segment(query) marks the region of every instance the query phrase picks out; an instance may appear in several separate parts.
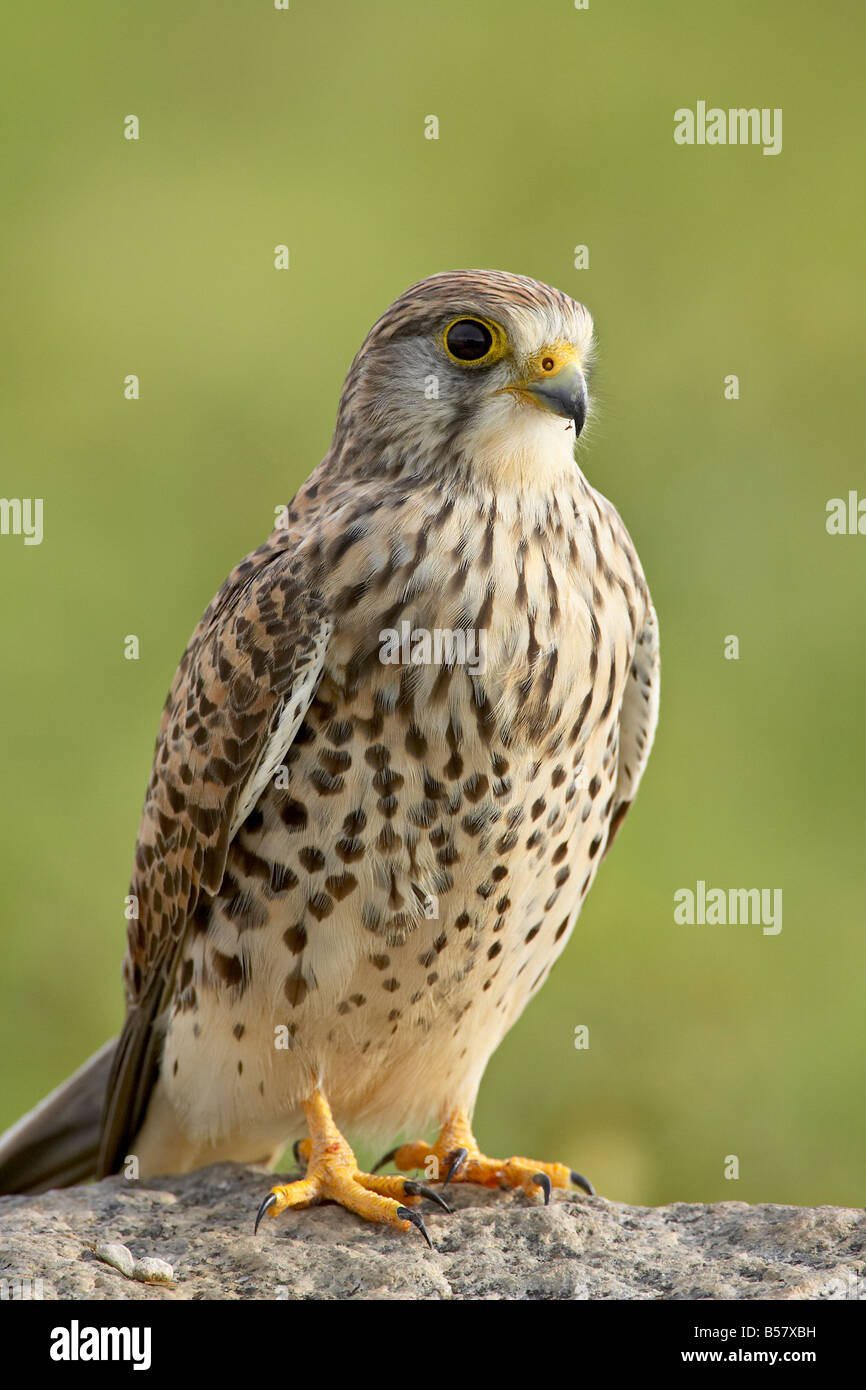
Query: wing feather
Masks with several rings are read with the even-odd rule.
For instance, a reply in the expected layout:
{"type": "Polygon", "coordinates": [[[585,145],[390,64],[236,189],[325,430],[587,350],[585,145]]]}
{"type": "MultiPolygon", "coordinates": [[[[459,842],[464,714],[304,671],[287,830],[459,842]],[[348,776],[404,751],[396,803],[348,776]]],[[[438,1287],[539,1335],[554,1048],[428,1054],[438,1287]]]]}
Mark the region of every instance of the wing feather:
{"type": "Polygon", "coordinates": [[[657,617],[652,603],[648,598],[644,625],[638,634],[621,708],[619,738],[618,773],[604,854],[609,850],[635,795],[650,753],[658,720],[660,676],[659,643],[657,617]]]}
{"type": "Polygon", "coordinates": [[[99,1175],[115,1171],[143,1120],[159,1064],[162,1042],[160,1021],[169,1002],[186,927],[199,902],[220,890],[229,844],[293,741],[319,683],[332,624],[321,595],[305,583],[303,560],[272,540],[241,562],[205,612],[182,659],[164,709],[140,825],[131,890],[139,915],[130,922],[124,971],[128,1011],[109,1081],[100,1144],[99,1175]]]}

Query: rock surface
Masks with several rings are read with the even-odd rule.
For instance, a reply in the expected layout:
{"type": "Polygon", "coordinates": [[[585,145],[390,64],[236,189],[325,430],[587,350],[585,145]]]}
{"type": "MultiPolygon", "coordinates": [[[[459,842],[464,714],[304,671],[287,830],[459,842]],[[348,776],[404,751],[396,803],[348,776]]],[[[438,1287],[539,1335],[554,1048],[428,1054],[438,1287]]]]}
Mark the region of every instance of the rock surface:
{"type": "Polygon", "coordinates": [[[367,1224],[333,1205],[286,1213],[253,1232],[254,1213],[273,1179],[255,1168],[225,1163],[193,1174],[132,1184],[122,1178],[39,1196],[0,1198],[0,1296],[90,1300],[278,1299],[379,1300],[495,1299],[849,1299],[866,1297],[866,1213],[827,1206],[814,1209],[735,1203],[638,1208],[574,1194],[555,1194],[549,1208],[522,1197],[466,1186],[451,1189],[451,1216],[424,1203],[424,1215],[436,1249],[429,1251],[420,1235],[367,1224]],[[106,1243],[127,1246],[138,1267],[154,1259],[171,1265],[172,1283],[141,1283],[98,1257],[106,1243]]]}

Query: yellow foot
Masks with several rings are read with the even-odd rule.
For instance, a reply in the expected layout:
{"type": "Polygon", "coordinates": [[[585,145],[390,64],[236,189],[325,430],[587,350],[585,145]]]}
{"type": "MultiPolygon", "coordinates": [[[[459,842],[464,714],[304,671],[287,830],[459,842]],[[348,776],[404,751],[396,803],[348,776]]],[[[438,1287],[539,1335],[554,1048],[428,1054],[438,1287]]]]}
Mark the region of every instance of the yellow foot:
{"type": "Polygon", "coordinates": [[[401,1170],[424,1169],[427,1181],[468,1182],[490,1187],[519,1188],[530,1195],[539,1187],[548,1205],[553,1187],[567,1189],[573,1185],[594,1196],[594,1189],[586,1178],[562,1164],[538,1162],[524,1157],[513,1157],[507,1160],[492,1159],[480,1153],[465,1112],[457,1110],[445,1124],[436,1143],[432,1146],[422,1141],[407,1143],[390,1152],[376,1166],[376,1170],[390,1160],[401,1170]]]}
{"type": "Polygon", "coordinates": [[[368,1174],[359,1170],[354,1153],[335,1125],[330,1109],[322,1092],[317,1089],[304,1105],[311,1138],[295,1145],[295,1156],[308,1162],[306,1174],[299,1180],[273,1187],[260,1206],[256,1219],[255,1231],[266,1212],[273,1218],[288,1207],[306,1207],[321,1201],[333,1201],[368,1220],[389,1224],[403,1231],[417,1226],[432,1249],[432,1243],[420,1213],[412,1209],[425,1197],[447,1210],[451,1210],[440,1196],[422,1184],[399,1177],[368,1174]]]}

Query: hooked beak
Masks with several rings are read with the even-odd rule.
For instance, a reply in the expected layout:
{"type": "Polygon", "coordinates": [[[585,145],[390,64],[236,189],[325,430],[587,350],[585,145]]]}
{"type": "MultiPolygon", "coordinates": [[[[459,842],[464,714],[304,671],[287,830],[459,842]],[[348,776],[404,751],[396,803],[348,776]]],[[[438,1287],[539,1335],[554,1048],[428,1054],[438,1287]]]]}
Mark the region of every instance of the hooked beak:
{"type": "Polygon", "coordinates": [[[532,360],[526,378],[502,389],[515,394],[537,406],[572,420],[576,436],[580,435],[586,419],[587,405],[586,385],[578,363],[576,349],[570,344],[557,344],[538,353],[532,360]]]}

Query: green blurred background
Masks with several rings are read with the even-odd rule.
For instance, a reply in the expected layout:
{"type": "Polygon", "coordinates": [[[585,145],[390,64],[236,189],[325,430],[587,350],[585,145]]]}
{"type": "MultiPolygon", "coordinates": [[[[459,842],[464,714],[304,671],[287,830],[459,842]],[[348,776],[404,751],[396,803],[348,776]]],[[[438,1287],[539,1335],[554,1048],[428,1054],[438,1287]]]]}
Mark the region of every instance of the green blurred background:
{"type": "Polygon", "coordinates": [[[866,486],[862,457],[863,359],[860,118],[864,7],[848,3],[601,3],[438,0],[433,4],[215,3],[91,4],[40,3],[7,16],[0,91],[4,120],[3,496],[44,497],[44,544],[1,537],[2,695],[0,1126],[12,1121],[120,1027],[124,897],[161,704],[191,629],[228,570],[270,531],[275,505],[287,501],[327,448],[343,375],[367,328],[408,283],[443,268],[493,266],[537,276],[588,304],[599,328],[598,417],[581,459],[588,477],[620,507],[641,554],[661,619],[662,722],[644,786],[560,965],[490,1064],[475,1114],[487,1152],[564,1159],[590,1174],[604,1196],[652,1204],[678,1199],[860,1204],[863,1196],[864,730],[864,538],[826,534],[826,500],[866,486]],[[673,111],[697,103],[784,108],[784,152],[674,145],[673,111]],[[675,926],[672,894],[702,878],[712,886],[783,888],[784,928],[675,926]],[[140,375],[141,400],[123,400],[126,374],[140,375]],[[273,269],[275,244],[289,244],[291,270],[273,269]],[[740,636],[740,661],[723,659],[725,635],[740,636]],[[140,117],[140,141],[123,139],[125,115],[140,117]],[[140,661],[122,657],[128,633],[140,636],[140,661]],[[727,374],[740,376],[740,400],[723,398],[727,374]],[[589,245],[589,269],[574,269],[574,245],[589,245]],[[722,1176],[728,1154],[739,1156],[739,1182],[722,1176]],[[428,114],[440,118],[439,141],[423,138],[428,114]],[[578,1024],[590,1028],[589,1050],[572,1045],[578,1024]]]}

